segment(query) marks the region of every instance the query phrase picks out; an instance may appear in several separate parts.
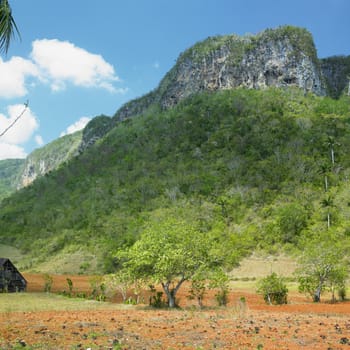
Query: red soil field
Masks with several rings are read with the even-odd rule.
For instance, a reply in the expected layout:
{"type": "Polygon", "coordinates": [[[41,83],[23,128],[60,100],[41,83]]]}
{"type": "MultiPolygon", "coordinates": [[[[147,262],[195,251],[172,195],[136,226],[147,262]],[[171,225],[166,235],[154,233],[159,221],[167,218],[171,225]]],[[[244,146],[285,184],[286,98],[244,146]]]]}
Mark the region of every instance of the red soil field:
{"type": "MultiPolygon", "coordinates": [[[[74,349],[214,349],[277,349],[281,350],[308,349],[322,349],[327,350],[350,349],[350,302],[345,302],[332,304],[325,302],[316,304],[297,293],[290,293],[287,306],[267,306],[260,296],[248,291],[233,289],[229,297],[229,304],[226,308],[214,306],[214,291],[209,291],[204,300],[205,308],[200,311],[196,306],[196,302],[187,299],[188,289],[185,285],[179,292],[180,308],[175,310],[151,309],[146,304],[119,310],[111,310],[75,311],[25,312],[10,312],[0,313],[0,349],[74,349]],[[246,303],[240,302],[241,297],[245,297],[246,303]]],[[[53,291],[67,290],[66,277],[72,278],[75,291],[88,291],[90,287],[89,278],[84,276],[65,276],[54,276],[53,291]]],[[[43,276],[27,274],[28,292],[43,291],[43,276]]]]}

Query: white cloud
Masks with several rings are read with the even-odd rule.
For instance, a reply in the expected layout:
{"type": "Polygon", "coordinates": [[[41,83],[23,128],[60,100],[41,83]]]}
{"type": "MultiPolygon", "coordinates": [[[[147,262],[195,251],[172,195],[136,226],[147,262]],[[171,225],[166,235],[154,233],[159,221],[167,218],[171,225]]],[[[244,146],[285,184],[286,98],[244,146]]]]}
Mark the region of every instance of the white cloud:
{"type": "Polygon", "coordinates": [[[9,127],[12,123],[16,123],[1,137],[1,141],[11,144],[22,144],[29,140],[33,134],[35,130],[39,128],[39,123],[35,115],[31,111],[28,106],[25,110],[25,106],[20,104],[8,106],[7,110],[8,116],[0,114],[0,127],[1,133],[9,127]],[[15,121],[21,114],[21,117],[15,122],[15,121]]]}
{"type": "Polygon", "coordinates": [[[105,61],[101,55],[93,54],[66,41],[60,41],[56,39],[43,39],[41,40],[35,40],[32,44],[32,51],[29,59],[18,57],[13,57],[7,61],[3,61],[0,56],[0,98],[12,98],[25,96],[28,93],[26,83],[31,87],[35,87],[38,81],[49,84],[52,91],[60,91],[65,89],[67,84],[69,83],[79,87],[92,87],[104,89],[112,93],[124,94],[128,89],[116,88],[113,83],[121,81],[116,74],[113,65],[105,61]],[[29,83],[28,78],[32,78],[29,83]]]}
{"type": "Polygon", "coordinates": [[[154,67],[152,68],[159,69],[160,67],[160,65],[158,61],[155,61],[152,66],[154,67]]]}
{"type": "Polygon", "coordinates": [[[44,145],[44,141],[41,135],[36,135],[35,137],[35,141],[36,143],[39,147],[44,145]]]}
{"type": "Polygon", "coordinates": [[[60,41],[56,39],[44,39],[40,40],[35,40],[32,45],[33,47],[31,57],[35,63],[40,69],[42,73],[42,79],[49,82],[52,90],[56,91],[64,89],[68,81],[76,86],[89,87],[96,87],[106,89],[111,92],[117,92],[112,83],[120,80],[116,75],[113,66],[104,60],[101,55],[93,54],[66,41],[60,41]]]}
{"type": "Polygon", "coordinates": [[[27,155],[25,151],[22,147],[16,145],[10,144],[3,142],[0,141],[0,160],[6,159],[21,158],[25,158],[27,155]]]}
{"type": "Polygon", "coordinates": [[[0,137],[0,159],[15,158],[22,158],[26,156],[24,149],[20,145],[28,141],[39,127],[39,123],[36,117],[32,112],[28,106],[25,110],[24,105],[12,105],[7,107],[7,116],[0,113],[0,133],[3,133],[7,129],[6,133],[0,137]],[[20,115],[20,119],[16,120],[20,115]]]}
{"type": "Polygon", "coordinates": [[[67,129],[60,134],[60,137],[70,134],[71,134],[84,128],[86,125],[91,119],[90,117],[81,117],[78,121],[71,125],[67,127],[67,129]]]}
{"type": "Polygon", "coordinates": [[[4,62],[0,56],[0,97],[7,98],[21,97],[27,95],[27,90],[25,85],[25,81],[28,76],[32,76],[37,77],[39,74],[37,67],[29,60],[19,57],[13,57],[8,61],[4,62]]]}

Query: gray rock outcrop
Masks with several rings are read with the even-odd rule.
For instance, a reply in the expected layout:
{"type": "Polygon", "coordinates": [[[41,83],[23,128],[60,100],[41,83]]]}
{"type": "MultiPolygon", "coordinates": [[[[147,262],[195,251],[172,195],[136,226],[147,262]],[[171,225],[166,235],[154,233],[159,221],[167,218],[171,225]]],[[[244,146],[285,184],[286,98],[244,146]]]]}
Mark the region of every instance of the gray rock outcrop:
{"type": "Polygon", "coordinates": [[[210,38],[193,46],[182,54],[177,61],[176,65],[167,73],[157,89],[146,95],[130,102],[117,111],[115,118],[119,121],[141,113],[152,104],[157,104],[163,109],[170,108],[186,97],[202,91],[211,91],[241,87],[259,89],[272,86],[277,87],[296,86],[307,92],[312,92],[318,95],[324,95],[326,91],[323,81],[319,63],[311,34],[304,29],[286,26],[273,30],[269,29],[255,36],[247,36],[241,37],[234,35],[210,38]]]}

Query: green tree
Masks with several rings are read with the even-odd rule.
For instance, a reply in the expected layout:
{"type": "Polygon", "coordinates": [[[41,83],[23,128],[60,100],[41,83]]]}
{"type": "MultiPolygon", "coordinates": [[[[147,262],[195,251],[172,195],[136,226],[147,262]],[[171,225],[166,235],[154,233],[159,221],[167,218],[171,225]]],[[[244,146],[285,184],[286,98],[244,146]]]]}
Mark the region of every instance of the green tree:
{"type": "Polygon", "coordinates": [[[8,0],[0,0],[0,52],[4,52],[7,53],[9,48],[10,43],[16,33],[20,38],[20,34],[14,19],[12,15],[12,11],[10,6],[8,0]]]}
{"type": "Polygon", "coordinates": [[[274,271],[273,273],[260,280],[258,283],[257,293],[262,295],[266,303],[275,305],[286,304],[287,302],[288,289],[284,282],[283,278],[278,276],[274,271]]]}
{"type": "Polygon", "coordinates": [[[335,163],[335,152],[334,150],[335,146],[340,146],[340,144],[339,143],[335,141],[334,137],[330,136],[328,136],[326,144],[329,146],[331,159],[332,166],[334,167],[335,163]]]}
{"type": "Polygon", "coordinates": [[[326,196],[321,202],[322,207],[326,209],[327,217],[327,228],[330,229],[331,223],[331,209],[334,205],[334,201],[332,197],[330,196],[326,196]]]}
{"type": "Polygon", "coordinates": [[[331,165],[327,164],[328,163],[324,163],[320,165],[319,173],[323,176],[324,176],[324,186],[325,192],[328,192],[328,186],[329,188],[328,181],[329,175],[331,171],[332,168],[331,165]]]}
{"type": "Polygon", "coordinates": [[[198,303],[199,308],[203,308],[203,301],[206,291],[207,288],[206,283],[206,277],[204,274],[200,273],[194,276],[191,283],[191,287],[189,291],[189,296],[187,297],[191,300],[196,299],[198,303]]]}
{"type": "Polygon", "coordinates": [[[312,296],[314,302],[320,302],[322,292],[327,289],[331,289],[344,286],[348,273],[348,263],[346,257],[346,249],[338,242],[333,239],[326,239],[322,240],[317,240],[307,245],[302,256],[300,257],[299,262],[300,267],[296,271],[299,283],[299,291],[309,294],[312,296]]]}
{"type": "Polygon", "coordinates": [[[219,306],[226,306],[228,302],[228,294],[230,289],[229,284],[229,278],[227,274],[221,269],[217,269],[211,273],[210,278],[209,288],[213,289],[217,289],[217,293],[215,294],[215,298],[219,306]]]}
{"type": "Polygon", "coordinates": [[[127,299],[128,290],[130,289],[132,285],[132,281],[130,277],[125,273],[126,272],[121,270],[114,274],[112,274],[106,275],[103,280],[103,283],[106,285],[108,294],[112,297],[117,289],[118,293],[119,292],[122,298],[123,303],[126,303],[127,299]]]}
{"type": "Polygon", "coordinates": [[[132,278],[144,280],[149,283],[160,283],[168,300],[168,305],[172,308],[176,306],[176,294],[184,282],[193,280],[199,270],[202,272],[207,271],[209,272],[219,266],[225,266],[229,259],[223,252],[228,252],[224,249],[219,249],[219,245],[229,244],[226,239],[221,239],[216,230],[200,230],[201,223],[195,222],[190,222],[175,216],[167,211],[168,215],[151,222],[142,233],[140,238],[132,247],[125,251],[118,254],[119,258],[125,259],[124,266],[132,278]]]}
{"type": "Polygon", "coordinates": [[[307,225],[308,216],[308,212],[306,208],[302,205],[298,203],[294,202],[292,203],[288,203],[278,209],[276,215],[277,216],[276,220],[280,231],[283,243],[288,243],[286,242],[294,243],[296,242],[302,231],[307,225]]]}

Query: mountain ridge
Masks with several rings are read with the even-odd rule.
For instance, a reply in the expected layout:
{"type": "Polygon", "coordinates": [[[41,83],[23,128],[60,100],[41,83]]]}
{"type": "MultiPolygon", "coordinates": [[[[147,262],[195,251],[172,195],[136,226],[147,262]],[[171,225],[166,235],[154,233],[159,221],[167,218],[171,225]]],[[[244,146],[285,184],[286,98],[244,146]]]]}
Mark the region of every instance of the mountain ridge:
{"type": "Polygon", "coordinates": [[[338,100],[304,93],[299,89],[290,87],[286,89],[270,88],[258,90],[242,88],[200,93],[187,98],[169,110],[158,112],[152,110],[121,122],[96,143],[62,166],[0,202],[0,242],[19,249],[28,257],[20,262],[22,268],[29,271],[44,266],[47,272],[51,263],[55,262],[50,272],[94,273],[115,271],[118,265],[114,255],[117,250],[132,244],[150,221],[166,215],[177,215],[179,210],[200,223],[204,231],[213,228],[226,232],[237,244],[236,256],[241,257],[255,249],[265,249],[270,252],[302,248],[305,240],[332,233],[345,243],[350,231],[347,219],[350,215],[348,175],[350,171],[350,157],[346,151],[350,146],[350,98],[344,95],[338,100]],[[334,139],[335,165],[331,162],[329,141],[334,139]],[[332,230],[327,229],[327,216],[331,216],[332,230]],[[324,190],[325,176],[329,187],[328,194],[324,190]],[[329,202],[327,195],[332,197],[332,207],[324,206],[329,202]],[[78,255],[81,259],[78,265],[75,260],[78,255]],[[72,256],[72,264],[67,263],[72,256]]]}
{"type": "MultiPolygon", "coordinates": [[[[0,201],[0,241],[9,246],[19,248],[25,257],[19,265],[26,270],[40,268],[49,262],[53,264],[51,272],[95,273],[113,271],[117,266],[114,256],[115,251],[134,242],[150,218],[163,210],[182,207],[207,227],[218,225],[232,234],[233,239],[237,239],[237,253],[240,257],[255,249],[279,250],[300,248],[305,240],[327,231],[324,217],[330,216],[339,239],[345,239],[350,231],[345,218],[350,217],[347,179],[350,172],[350,159],[345,151],[349,146],[349,99],[343,92],[347,87],[348,57],[330,59],[325,63],[326,79],[319,79],[319,97],[312,89],[316,84],[301,86],[285,79],[284,72],[277,76],[266,70],[255,83],[262,82],[262,86],[239,86],[232,88],[205,89],[180,96],[175,93],[180,86],[172,83],[178,76],[171,70],[156,90],[137,101],[131,101],[138,112],[126,118],[99,116],[90,121],[83,131],[59,139],[33,154],[24,167],[21,161],[8,165],[14,169],[28,169],[25,179],[36,178],[24,188],[0,201]],[[323,185],[325,175],[331,189],[333,208],[325,208],[323,185]],[[336,140],[336,165],[329,165],[329,139],[336,140]],[[161,97],[166,101],[178,101],[173,105],[161,104],[161,97]],[[268,81],[282,82],[282,86],[266,85],[268,81]],[[332,79],[338,79],[338,85],[331,86],[332,79]],[[333,98],[325,96],[334,90],[333,98]],[[80,265],[75,262],[79,256],[80,265]]],[[[198,44],[181,55],[180,62],[187,62],[187,55],[197,62],[206,62],[207,50],[214,53],[226,38],[198,44]]],[[[307,33],[303,51],[311,50],[306,71],[300,72],[301,77],[323,71],[307,33]]],[[[291,43],[288,47],[290,58],[294,62],[305,59],[291,43]]],[[[205,73],[207,82],[219,83],[218,79],[208,79],[217,68],[205,73]]],[[[251,46],[246,43],[249,53],[261,50],[263,46],[251,46]]],[[[231,81],[222,77],[221,83],[231,81]]]]}
{"type": "Polygon", "coordinates": [[[51,171],[56,169],[64,163],[79,153],[79,147],[82,141],[82,131],[78,131],[73,134],[66,135],[57,139],[42,147],[35,150],[24,159],[16,159],[0,160],[0,201],[8,195],[19,189],[29,185],[37,178],[46,174],[51,171]],[[8,171],[10,167],[13,171],[8,171]],[[1,191],[2,186],[5,188],[1,191]]]}
{"type": "Polygon", "coordinates": [[[195,44],[180,55],[174,66],[164,77],[157,88],[142,97],[128,102],[115,113],[114,118],[119,121],[141,113],[151,105],[157,103],[162,110],[175,105],[182,99],[196,93],[203,91],[211,91],[241,87],[252,88],[263,88],[269,86],[281,87],[288,86],[296,86],[320,95],[325,95],[325,87],[323,83],[316,50],[312,36],[306,29],[290,26],[283,26],[276,29],[267,29],[256,35],[239,36],[235,34],[208,38],[195,44]]]}
{"type": "MultiPolygon", "coordinates": [[[[350,83],[350,56],[335,56],[319,60],[312,36],[306,29],[292,26],[282,26],[275,29],[267,29],[255,35],[238,36],[234,34],[210,37],[195,44],[180,54],[174,66],[163,78],[156,89],[139,98],[131,100],[118,109],[112,118],[102,115],[95,117],[84,129],[80,144],[75,146],[79,150],[58,157],[56,162],[36,155],[44,152],[36,150],[26,158],[24,168],[16,168],[18,175],[10,174],[12,178],[17,178],[17,183],[11,188],[14,190],[30,184],[37,176],[41,176],[60,165],[60,160],[65,161],[71,156],[81,153],[105,135],[122,120],[144,113],[147,109],[152,108],[156,111],[170,108],[178,103],[184,98],[196,93],[241,87],[252,88],[265,88],[269,86],[281,87],[296,86],[302,89],[305,93],[309,91],[321,95],[328,95],[335,98],[339,97],[350,83]]],[[[0,177],[0,181],[7,182],[7,176],[4,171],[0,177]]],[[[6,195],[12,192],[6,189],[6,195]]],[[[5,196],[0,194],[0,199],[5,196]]]]}

